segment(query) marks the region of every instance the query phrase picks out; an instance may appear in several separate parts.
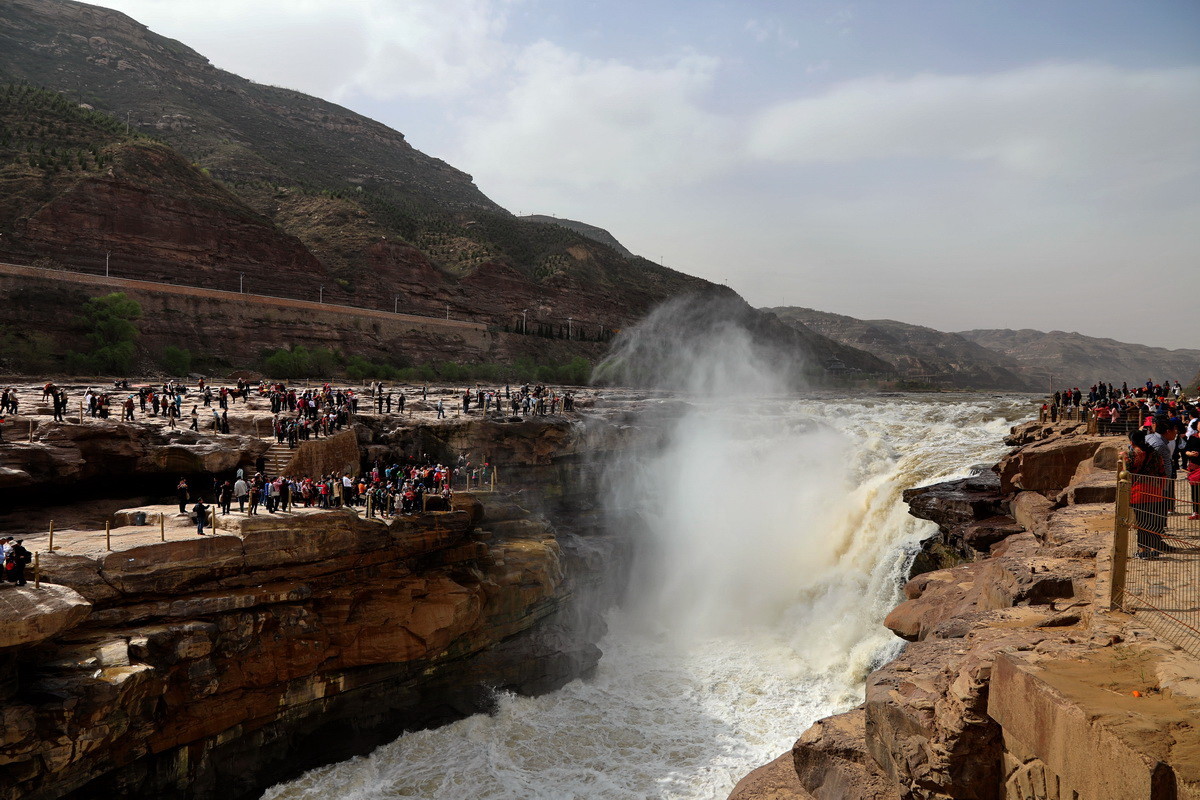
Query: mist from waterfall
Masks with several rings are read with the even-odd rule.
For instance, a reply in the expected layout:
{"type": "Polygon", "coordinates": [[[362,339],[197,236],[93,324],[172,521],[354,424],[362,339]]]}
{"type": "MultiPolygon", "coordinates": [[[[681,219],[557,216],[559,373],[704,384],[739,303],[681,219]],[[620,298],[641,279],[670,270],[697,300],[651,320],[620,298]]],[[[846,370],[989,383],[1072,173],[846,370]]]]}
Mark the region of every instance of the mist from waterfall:
{"type": "Polygon", "coordinates": [[[332,797],[359,800],[408,797],[560,800],[564,798],[725,798],[738,778],[785,751],[812,721],[861,702],[865,674],[902,645],[880,622],[895,603],[912,554],[934,526],[910,516],[899,495],[904,488],[966,474],[970,465],[996,460],[1006,430],[1028,408],[1026,398],[972,395],[868,397],[792,393],[794,373],[777,367],[795,360],[762,348],[736,323],[720,321],[686,327],[695,308],[665,308],[625,335],[598,372],[608,380],[672,387],[678,400],[651,393],[644,406],[670,409],[635,424],[666,425],[658,446],[609,463],[602,494],[619,519],[642,519],[627,602],[611,612],[596,675],[539,698],[501,696],[495,715],[479,715],[436,730],[408,734],[367,757],[315,770],[266,793],[267,800],[332,797]]]}

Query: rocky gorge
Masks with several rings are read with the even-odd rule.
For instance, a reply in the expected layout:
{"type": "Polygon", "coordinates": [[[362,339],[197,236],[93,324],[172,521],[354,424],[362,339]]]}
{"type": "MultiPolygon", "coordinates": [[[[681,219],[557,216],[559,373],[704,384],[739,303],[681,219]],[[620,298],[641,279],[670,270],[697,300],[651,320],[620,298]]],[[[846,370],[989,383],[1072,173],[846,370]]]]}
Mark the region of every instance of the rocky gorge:
{"type": "MultiPolygon", "coordinates": [[[[348,758],[412,730],[488,710],[497,689],[526,694],[545,693],[595,667],[603,628],[596,593],[614,591],[604,578],[629,553],[626,543],[607,537],[595,520],[593,475],[584,456],[621,443],[621,425],[602,422],[589,426],[567,419],[464,420],[450,425],[406,424],[363,416],[349,433],[321,442],[328,462],[343,460],[346,436],[358,462],[418,453],[446,460],[458,453],[484,454],[502,477],[499,490],[455,493],[452,509],[382,520],[347,509],[300,509],[273,515],[217,517],[215,535],[198,538],[193,524],[167,506],[143,505],[106,516],[109,530],[59,529],[52,553],[40,533],[24,533],[39,554],[39,586],[0,585],[6,623],[0,641],[4,726],[0,749],[0,797],[258,797],[265,787],[317,765],[348,758]]],[[[82,423],[38,422],[27,442],[5,447],[6,496],[113,479],[144,481],[161,472],[199,476],[254,464],[269,444],[250,433],[221,437],[88,420],[82,423]]],[[[314,452],[308,465],[329,470],[314,452]]]]}
{"type": "Polygon", "coordinates": [[[1088,434],[1082,425],[1032,423],[1016,426],[1005,442],[1014,448],[999,464],[970,478],[905,492],[912,514],[938,522],[940,532],[924,545],[899,603],[884,624],[908,643],[898,657],[868,675],[863,705],[819,721],[802,734],[789,752],[745,777],[734,790],[730,800],[884,798],[1000,800],[1061,800],[1065,798],[1200,798],[1200,672],[1195,657],[1155,635],[1142,621],[1113,607],[1109,599],[1117,460],[1123,441],[1088,434]]]}

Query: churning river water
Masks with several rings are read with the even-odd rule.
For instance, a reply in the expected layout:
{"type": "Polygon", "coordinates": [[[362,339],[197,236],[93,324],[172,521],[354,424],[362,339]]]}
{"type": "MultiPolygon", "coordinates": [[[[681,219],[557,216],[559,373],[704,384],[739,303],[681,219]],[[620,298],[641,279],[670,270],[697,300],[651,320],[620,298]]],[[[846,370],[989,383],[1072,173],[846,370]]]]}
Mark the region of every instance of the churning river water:
{"type": "Polygon", "coordinates": [[[740,777],[784,752],[813,721],[861,703],[865,674],[897,653],[902,643],[880,624],[896,602],[913,553],[936,526],[908,515],[901,490],[967,474],[972,465],[996,462],[1009,426],[1028,417],[1028,396],[945,394],[698,401],[680,417],[663,451],[614,465],[607,495],[614,504],[643,511],[653,538],[634,567],[631,596],[623,608],[610,612],[601,662],[595,675],[538,698],[502,696],[496,714],[475,716],[438,729],[408,734],[364,757],[317,769],[266,792],[263,800],[534,799],[725,798],[740,777]]]}

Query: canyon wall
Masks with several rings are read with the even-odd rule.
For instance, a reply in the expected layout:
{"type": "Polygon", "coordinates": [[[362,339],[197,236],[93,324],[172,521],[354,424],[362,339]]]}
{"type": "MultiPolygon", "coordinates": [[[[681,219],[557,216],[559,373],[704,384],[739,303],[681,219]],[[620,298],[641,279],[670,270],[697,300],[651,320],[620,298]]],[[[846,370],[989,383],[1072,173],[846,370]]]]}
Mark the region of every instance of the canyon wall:
{"type": "MultiPolygon", "coordinates": [[[[590,601],[603,587],[599,574],[622,558],[623,544],[605,540],[586,503],[557,500],[591,496],[590,468],[582,457],[584,425],[551,419],[512,423],[473,420],[435,427],[369,419],[356,427],[365,458],[404,454],[412,446],[441,457],[456,451],[485,453],[503,470],[502,492],[455,494],[452,510],[380,520],[346,509],[219,517],[214,534],[201,538],[165,506],[147,507],[149,526],[132,526],[133,510],[114,515],[113,550],[104,549],[104,533],[63,531],[53,554],[40,548],[41,587],[0,584],[0,604],[24,624],[5,626],[0,640],[4,725],[0,739],[0,799],[119,796],[245,799],[308,768],[364,753],[402,733],[489,709],[497,689],[532,694],[551,690],[593,668],[601,655],[594,643],[605,630],[590,601]],[[159,542],[158,515],[176,530],[159,542]]],[[[46,423],[26,454],[53,450],[53,433],[85,428],[104,440],[134,426],[89,422],[82,426],[46,423]]],[[[153,465],[156,452],[174,447],[204,449],[209,437],[193,442],[158,442],[128,433],[146,452],[128,460],[134,474],[153,465]]],[[[231,464],[255,449],[227,436],[231,464]]],[[[102,455],[88,449],[81,467],[102,455]]],[[[31,480],[51,477],[26,469],[31,480]]]]}

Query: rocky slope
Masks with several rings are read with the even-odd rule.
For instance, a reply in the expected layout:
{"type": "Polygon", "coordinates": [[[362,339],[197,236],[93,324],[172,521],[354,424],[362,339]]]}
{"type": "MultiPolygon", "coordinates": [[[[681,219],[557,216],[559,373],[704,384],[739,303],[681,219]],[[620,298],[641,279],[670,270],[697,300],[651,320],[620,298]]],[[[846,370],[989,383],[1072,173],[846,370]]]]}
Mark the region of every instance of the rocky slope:
{"type": "Polygon", "coordinates": [[[633,253],[626,248],[607,230],[579,221],[544,215],[524,215],[520,219],[543,224],[556,225],[575,231],[589,238],[606,245],[627,258],[634,257],[633,253]]]}
{"type": "MultiPolygon", "coordinates": [[[[260,85],[218,69],[184,44],[159,36],[122,13],[67,0],[15,0],[0,11],[0,81],[42,86],[110,116],[108,138],[123,135],[127,115],[131,132],[155,136],[220,184],[245,214],[268,226],[257,248],[251,235],[238,256],[227,260],[216,247],[227,221],[200,204],[158,199],[153,181],[139,194],[137,177],[115,169],[116,185],[75,180],[42,201],[41,236],[30,234],[20,213],[0,219],[0,257],[25,263],[44,256],[93,269],[112,251],[120,275],[149,278],[173,271],[182,283],[236,287],[242,272],[251,280],[246,290],[305,297],[322,284],[329,298],[372,308],[393,309],[398,291],[409,313],[442,313],[447,303],[481,321],[512,326],[526,308],[530,327],[565,324],[568,317],[585,324],[618,329],[666,297],[705,286],[705,282],[619,252],[566,228],[519,220],[487,199],[465,174],[412,148],[400,133],[346,109],[297,92],[260,85]],[[275,241],[288,242],[295,254],[270,253],[275,241]],[[81,238],[64,235],[63,228],[78,225],[88,234],[81,238]]],[[[39,183],[52,171],[57,185],[78,176],[77,153],[105,142],[84,141],[58,147],[47,141],[71,122],[65,118],[32,131],[23,123],[7,127],[14,135],[0,134],[0,157],[12,145],[10,170],[26,183],[39,183]],[[26,134],[33,134],[33,153],[69,150],[70,160],[27,159],[26,134]]]]}
{"type": "Polygon", "coordinates": [[[1112,493],[1119,442],[1083,434],[1073,427],[1030,424],[1015,429],[1010,443],[1022,446],[998,465],[998,481],[969,481],[912,492],[909,496],[915,514],[940,522],[942,539],[962,564],[918,574],[904,587],[905,600],[887,617],[886,625],[910,643],[899,657],[868,676],[864,705],[816,723],[797,740],[792,751],[743,779],[730,798],[981,800],[1200,797],[1200,741],[1191,722],[1200,711],[1200,683],[1193,658],[1159,639],[1129,616],[1109,609],[1108,565],[1112,535],[1112,493]]]}
{"type": "Polygon", "coordinates": [[[382,183],[406,197],[447,208],[500,210],[472,182],[470,176],[411,147],[400,133],[339,106],[295,91],[258,84],[214,67],[208,60],[180,42],[163,37],[122,13],[97,6],[62,0],[13,0],[6,4],[0,23],[0,45],[6,54],[0,79],[69,91],[71,98],[112,114],[123,122],[128,111],[133,130],[154,133],[218,173],[251,177],[274,185],[302,183],[341,188],[373,181],[382,183]]]}
{"type": "Polygon", "coordinates": [[[805,308],[781,307],[768,309],[786,323],[804,325],[822,335],[846,345],[871,352],[891,365],[893,371],[902,378],[946,387],[1015,390],[1028,390],[1033,386],[1016,361],[958,335],[892,320],[864,320],[805,308]]]}

